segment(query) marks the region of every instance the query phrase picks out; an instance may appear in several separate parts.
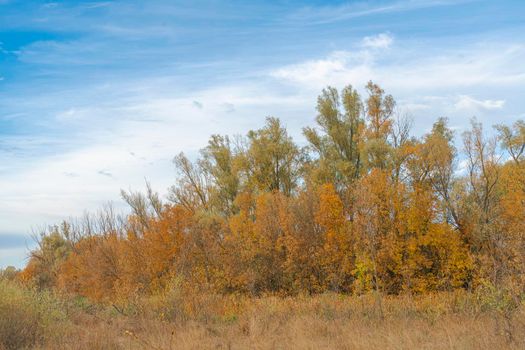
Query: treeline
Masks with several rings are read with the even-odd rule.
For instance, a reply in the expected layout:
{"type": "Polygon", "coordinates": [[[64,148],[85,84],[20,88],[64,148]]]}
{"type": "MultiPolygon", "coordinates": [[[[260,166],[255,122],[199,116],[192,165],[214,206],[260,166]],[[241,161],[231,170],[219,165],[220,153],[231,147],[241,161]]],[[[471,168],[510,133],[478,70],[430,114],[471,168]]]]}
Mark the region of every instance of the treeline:
{"type": "Polygon", "coordinates": [[[146,193],[122,192],[123,197],[130,205],[133,214],[119,217],[108,207],[93,215],[52,227],[41,235],[28,264],[19,277],[42,288],[54,288],[100,301],[130,300],[138,296],[159,293],[176,284],[189,289],[217,293],[275,294],[320,293],[327,291],[358,293],[373,291],[390,294],[473,289],[483,286],[512,290],[514,296],[525,292],[525,123],[520,121],[510,126],[498,125],[493,136],[486,136],[480,124],[474,120],[470,129],[462,134],[463,145],[457,148],[446,119],[438,119],[429,133],[418,139],[410,135],[410,120],[397,114],[395,100],[370,81],[363,99],[351,85],[340,91],[328,87],[318,96],[316,126],[303,129],[309,146],[299,148],[277,118],[268,118],[261,129],[251,131],[244,137],[213,136],[194,163],[181,153],[173,159],[179,175],[166,203],[148,186],[146,193]]]}

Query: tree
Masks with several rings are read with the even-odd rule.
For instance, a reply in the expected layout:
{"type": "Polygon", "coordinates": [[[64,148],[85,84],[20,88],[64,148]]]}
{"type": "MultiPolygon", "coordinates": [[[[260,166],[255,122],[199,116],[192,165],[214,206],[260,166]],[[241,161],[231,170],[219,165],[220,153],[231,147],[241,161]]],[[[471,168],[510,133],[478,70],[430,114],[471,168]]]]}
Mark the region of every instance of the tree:
{"type": "Polygon", "coordinates": [[[439,118],[434,124],[430,133],[425,134],[421,142],[413,144],[414,147],[413,156],[409,158],[408,165],[412,186],[430,186],[441,201],[440,205],[444,208],[443,216],[446,221],[457,229],[464,233],[466,224],[463,218],[467,216],[465,213],[464,203],[457,201],[457,197],[458,191],[462,191],[462,183],[454,175],[456,167],[455,161],[457,156],[457,151],[454,145],[454,133],[447,125],[447,119],[443,118],[439,118]]]}
{"type": "Polygon", "coordinates": [[[266,119],[266,125],[261,129],[248,132],[249,147],[243,155],[243,169],[246,176],[249,188],[262,192],[269,191],[278,191],[288,196],[296,189],[301,173],[302,157],[302,153],[292,140],[277,118],[270,117],[266,119]]]}
{"type": "Polygon", "coordinates": [[[0,280],[4,279],[7,280],[14,280],[18,278],[20,273],[20,270],[13,266],[8,266],[4,269],[0,269],[0,280]]]}
{"type": "Polygon", "coordinates": [[[353,228],[356,235],[356,288],[361,291],[372,290],[379,292],[394,292],[399,290],[401,283],[400,266],[401,262],[400,249],[396,227],[396,217],[392,215],[394,211],[400,211],[398,201],[402,200],[402,196],[392,184],[389,174],[385,171],[378,169],[374,169],[361,179],[356,190],[356,210],[353,228]]]}
{"type": "Polygon", "coordinates": [[[39,235],[35,235],[35,239],[38,247],[31,251],[29,262],[21,274],[21,279],[25,281],[35,283],[38,288],[50,288],[56,286],[61,264],[71,252],[71,242],[68,237],[71,237],[71,225],[64,220],[61,225],[50,226],[47,230],[43,230],[39,235]]]}
{"type": "Polygon", "coordinates": [[[472,119],[472,128],[463,134],[465,152],[467,156],[467,166],[471,205],[469,215],[473,228],[470,236],[472,249],[479,255],[482,272],[494,285],[498,286],[505,271],[505,261],[502,248],[506,245],[506,235],[501,225],[501,208],[500,204],[501,194],[499,187],[501,172],[500,162],[501,156],[497,154],[497,138],[485,139],[481,124],[472,119]]]}
{"type": "Polygon", "coordinates": [[[351,291],[353,280],[353,272],[355,265],[355,260],[353,248],[353,242],[344,210],[343,203],[332,184],[324,184],[319,191],[319,208],[316,214],[316,221],[324,230],[322,257],[320,262],[326,277],[327,289],[340,292],[347,292],[351,291]]]}
{"type": "Polygon", "coordinates": [[[501,205],[501,220],[502,231],[505,235],[505,241],[502,242],[500,249],[505,255],[505,269],[502,273],[503,285],[514,290],[517,296],[525,292],[525,230],[525,164],[522,162],[516,163],[514,159],[510,162],[507,162],[501,170],[500,184],[501,192],[500,207],[501,205]]]}
{"type": "Polygon", "coordinates": [[[501,124],[495,126],[498,132],[498,136],[502,146],[510,155],[514,161],[519,164],[523,161],[524,154],[525,150],[525,123],[521,120],[517,120],[512,127],[501,124]]]}
{"type": "MultiPolygon", "coordinates": [[[[287,292],[292,294],[304,292],[315,293],[326,291],[328,287],[326,281],[326,266],[325,262],[328,258],[324,250],[324,230],[318,223],[317,216],[319,212],[319,193],[311,187],[306,187],[294,198],[289,198],[287,205],[280,206],[280,218],[283,234],[279,243],[285,254],[282,268],[285,280],[284,287],[287,292]]],[[[330,266],[334,270],[338,268],[330,266]]]]}
{"type": "Polygon", "coordinates": [[[201,167],[211,179],[213,184],[210,190],[210,200],[212,207],[216,208],[218,212],[225,216],[231,215],[236,213],[238,209],[234,203],[240,189],[241,184],[240,179],[240,170],[236,161],[237,155],[234,151],[228,136],[213,135],[210,139],[207,147],[201,151],[203,158],[201,161],[201,167]]]}
{"type": "Polygon", "coordinates": [[[98,235],[84,238],[76,244],[74,250],[61,265],[60,277],[58,281],[59,288],[67,292],[88,297],[93,300],[105,302],[116,301],[117,297],[116,288],[116,284],[121,276],[119,268],[119,238],[114,234],[103,235],[98,235]]]}
{"type": "Polygon", "coordinates": [[[388,138],[392,131],[392,126],[393,122],[392,118],[394,113],[395,101],[391,95],[385,95],[384,90],[370,81],[366,87],[368,93],[368,97],[365,103],[366,117],[367,126],[366,129],[366,142],[363,150],[368,168],[374,168],[385,169],[391,167],[391,146],[389,143],[388,138]]]}
{"type": "Polygon", "coordinates": [[[406,205],[402,212],[401,224],[401,230],[404,242],[403,265],[404,289],[421,293],[439,290],[450,290],[465,286],[470,282],[473,263],[467,248],[458,231],[453,229],[446,221],[441,221],[443,217],[442,212],[443,208],[440,204],[430,186],[424,183],[419,183],[410,191],[406,205]]]}
{"type": "Polygon", "coordinates": [[[316,120],[320,130],[312,128],[304,128],[303,132],[309,143],[311,149],[317,154],[318,159],[314,174],[314,178],[319,184],[334,183],[339,192],[351,185],[353,181],[360,176],[362,164],[360,152],[364,122],[362,115],[363,111],[363,105],[359,94],[349,85],[342,90],[340,98],[337,89],[330,87],[323,90],[317,101],[317,108],[318,114],[316,120]]]}
{"type": "Polygon", "coordinates": [[[203,170],[201,164],[197,163],[192,163],[182,152],[172,160],[176,167],[179,176],[177,185],[170,188],[170,200],[175,203],[183,206],[189,210],[194,212],[199,208],[203,208],[207,209],[209,205],[210,195],[210,179],[203,170]]]}

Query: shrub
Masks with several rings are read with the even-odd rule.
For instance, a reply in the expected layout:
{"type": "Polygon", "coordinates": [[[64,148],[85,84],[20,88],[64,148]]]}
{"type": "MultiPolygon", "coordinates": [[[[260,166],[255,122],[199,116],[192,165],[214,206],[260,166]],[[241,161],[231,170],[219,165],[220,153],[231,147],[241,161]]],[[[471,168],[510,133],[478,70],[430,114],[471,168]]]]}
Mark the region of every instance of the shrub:
{"type": "Polygon", "coordinates": [[[16,283],[5,280],[0,280],[0,349],[10,350],[11,349],[24,349],[31,348],[47,339],[59,335],[61,323],[65,321],[65,315],[61,310],[60,303],[52,294],[44,292],[38,293],[30,289],[26,289],[17,285],[16,283]]]}

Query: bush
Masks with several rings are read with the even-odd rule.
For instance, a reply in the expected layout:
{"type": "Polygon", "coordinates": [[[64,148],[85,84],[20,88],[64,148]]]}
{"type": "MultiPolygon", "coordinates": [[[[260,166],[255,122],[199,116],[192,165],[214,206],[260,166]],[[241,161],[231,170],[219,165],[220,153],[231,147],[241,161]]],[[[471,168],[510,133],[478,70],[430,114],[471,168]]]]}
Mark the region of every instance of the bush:
{"type": "Polygon", "coordinates": [[[2,315],[0,318],[0,347],[7,349],[16,349],[27,348],[34,345],[40,339],[42,335],[39,323],[38,315],[25,308],[18,309],[18,305],[0,305],[0,314],[2,315]]]}
{"type": "Polygon", "coordinates": [[[16,269],[16,268],[12,266],[8,266],[8,267],[4,269],[0,269],[0,280],[8,280],[12,281],[16,279],[20,271],[16,269]]]}
{"type": "Polygon", "coordinates": [[[49,293],[42,292],[38,293],[30,289],[26,289],[17,285],[16,283],[5,280],[0,280],[0,349],[4,350],[17,349],[25,349],[32,348],[46,339],[59,335],[61,323],[65,321],[65,314],[61,311],[60,302],[49,293]]]}

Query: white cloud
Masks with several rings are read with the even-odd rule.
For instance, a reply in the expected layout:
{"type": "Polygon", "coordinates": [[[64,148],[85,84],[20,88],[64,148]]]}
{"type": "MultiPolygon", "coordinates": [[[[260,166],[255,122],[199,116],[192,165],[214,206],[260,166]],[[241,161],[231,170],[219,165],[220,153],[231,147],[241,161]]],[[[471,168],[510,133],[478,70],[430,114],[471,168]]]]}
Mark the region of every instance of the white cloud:
{"type": "Polygon", "coordinates": [[[455,102],[455,107],[459,110],[468,110],[470,111],[483,110],[487,111],[500,109],[504,107],[505,103],[505,100],[492,100],[488,99],[484,100],[478,100],[467,95],[460,95],[456,103],[455,102]]]}
{"type": "Polygon", "coordinates": [[[390,47],[393,42],[394,39],[392,35],[388,33],[382,33],[377,35],[371,36],[367,36],[363,38],[362,43],[363,46],[368,48],[379,49],[385,49],[389,47],[390,47]]]}
{"type": "MultiPolygon", "coordinates": [[[[436,56],[399,50],[391,53],[380,50],[370,50],[369,47],[354,51],[336,51],[321,59],[307,61],[289,65],[274,70],[269,74],[283,82],[293,83],[301,88],[309,88],[318,90],[320,86],[332,85],[341,86],[350,83],[355,86],[363,85],[369,80],[375,81],[389,89],[401,89],[405,90],[423,89],[431,91],[463,87],[502,86],[521,85],[525,83],[525,67],[522,63],[525,59],[525,45],[508,45],[503,47],[480,47],[476,46],[462,49],[445,51],[436,56]]],[[[383,45],[384,40],[375,41],[370,38],[367,42],[383,45]]]]}
{"type": "Polygon", "coordinates": [[[56,119],[59,121],[65,121],[73,119],[79,115],[78,111],[74,108],[70,108],[62,112],[60,112],[56,115],[56,119]]]}
{"type": "Polygon", "coordinates": [[[289,65],[275,70],[270,73],[272,77],[306,87],[311,87],[317,90],[321,87],[328,85],[338,85],[350,82],[355,85],[362,85],[368,80],[372,78],[372,64],[368,62],[368,52],[364,51],[354,54],[344,51],[337,51],[322,59],[308,61],[296,64],[289,65]]]}
{"type": "Polygon", "coordinates": [[[279,83],[297,91],[298,94],[310,95],[313,99],[321,88],[329,85],[340,88],[349,84],[358,89],[362,94],[366,94],[363,88],[369,80],[376,82],[396,98],[400,110],[414,115],[414,128],[416,135],[426,131],[437,117],[446,116],[461,130],[469,125],[465,115],[477,115],[483,123],[494,124],[494,112],[498,110],[498,117],[508,118],[519,111],[521,100],[519,93],[525,86],[525,46],[511,43],[474,44],[440,51],[430,48],[426,50],[420,47],[416,50],[408,49],[404,41],[388,50],[379,50],[361,45],[352,51],[335,51],[324,57],[286,65],[270,71],[269,75],[279,83]],[[506,99],[498,98],[476,100],[472,96],[481,96],[491,89],[495,89],[506,99]]]}

